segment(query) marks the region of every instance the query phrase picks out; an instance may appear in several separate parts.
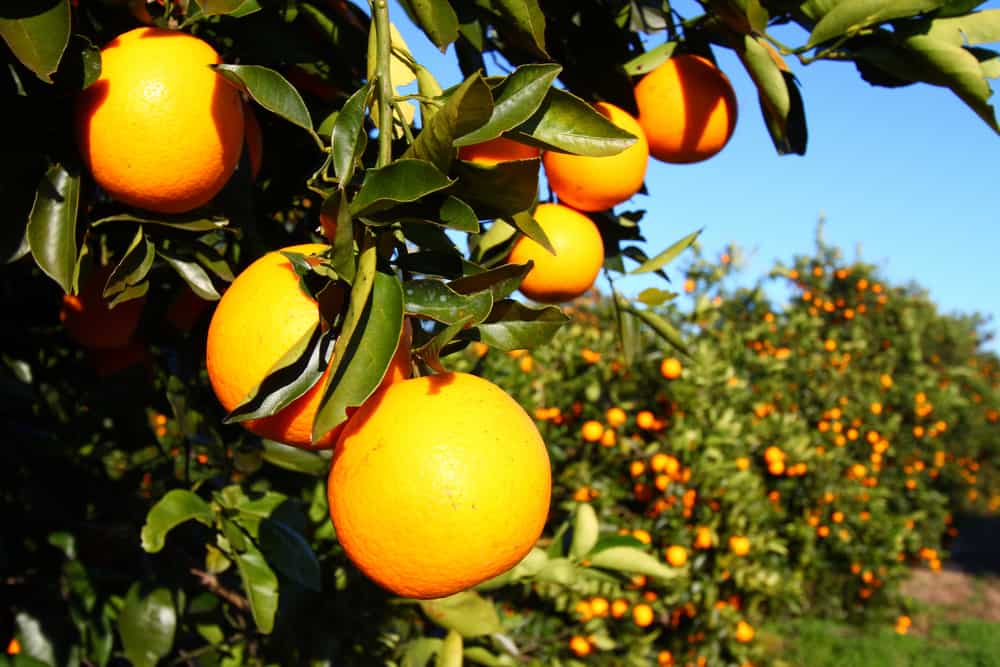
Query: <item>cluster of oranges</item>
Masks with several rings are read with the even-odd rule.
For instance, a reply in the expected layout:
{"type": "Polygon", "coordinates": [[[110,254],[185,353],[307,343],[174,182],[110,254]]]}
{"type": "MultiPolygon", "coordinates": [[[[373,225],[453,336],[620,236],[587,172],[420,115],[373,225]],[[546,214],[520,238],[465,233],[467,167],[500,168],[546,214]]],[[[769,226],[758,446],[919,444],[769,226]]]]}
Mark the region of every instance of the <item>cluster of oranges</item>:
{"type": "Polygon", "coordinates": [[[597,102],[593,108],[619,128],[635,136],[635,142],[619,154],[604,157],[582,156],[539,150],[503,136],[488,142],[460,148],[459,158],[486,165],[541,156],[547,180],[559,203],[538,205],[533,216],[553,246],[554,254],[527,236],[516,239],[507,261],[520,264],[532,259],[534,266],[521,283],[521,292],[532,300],[548,303],[566,302],[590,290],[603,264],[605,253],[604,242],[596,225],[586,214],[608,210],[632,197],[642,188],[650,156],[667,163],[684,164],[703,161],[721,151],[733,134],[737,113],[735,94],[726,76],[710,60],[698,55],[675,55],[639,80],[633,91],[639,114],[637,118],[611,103],[597,102]]]}

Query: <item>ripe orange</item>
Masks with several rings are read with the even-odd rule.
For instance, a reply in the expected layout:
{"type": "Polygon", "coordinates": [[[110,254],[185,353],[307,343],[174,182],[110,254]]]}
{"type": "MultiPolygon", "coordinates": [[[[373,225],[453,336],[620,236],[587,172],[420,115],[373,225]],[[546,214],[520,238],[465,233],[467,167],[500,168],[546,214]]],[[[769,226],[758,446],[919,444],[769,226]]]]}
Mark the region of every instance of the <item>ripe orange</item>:
{"type": "Polygon", "coordinates": [[[702,161],[716,154],[726,145],[733,133],[737,118],[737,105],[734,91],[727,77],[710,61],[698,55],[682,55],[671,58],[641,79],[635,87],[635,97],[639,112],[639,122],[645,132],[649,145],[650,154],[658,160],[671,163],[692,163],[702,161]]]}
{"type": "Polygon", "coordinates": [[[530,159],[539,157],[540,152],[537,147],[527,145],[502,136],[495,139],[481,143],[460,147],[458,155],[460,159],[485,166],[490,166],[509,161],[530,159]]]}
{"type": "Polygon", "coordinates": [[[746,622],[741,620],[737,624],[734,637],[737,641],[743,643],[747,643],[753,640],[755,633],[753,626],[746,622]]]}
{"type": "Polygon", "coordinates": [[[641,189],[645,177],[649,156],[649,147],[643,130],[638,121],[627,112],[609,103],[601,102],[594,105],[596,109],[618,127],[636,136],[636,142],[620,153],[611,156],[597,157],[583,156],[547,151],[541,156],[549,184],[561,202],[583,211],[600,211],[608,209],[630,198],[641,189]]]}
{"type": "Polygon", "coordinates": [[[532,419],[514,399],[488,380],[464,373],[449,373],[396,382],[372,396],[348,422],[337,442],[328,483],[329,508],[338,539],[353,562],[374,581],[400,596],[425,599],[443,597],[468,588],[510,569],[528,553],[541,533],[548,514],[551,490],[550,462],[545,445],[532,419]]]}
{"type": "Polygon", "coordinates": [[[127,345],[138,326],[146,298],[142,297],[121,303],[110,309],[102,295],[105,285],[113,270],[111,266],[97,267],[85,277],[81,277],[79,293],[75,295],[63,295],[59,317],[71,338],[84,347],[95,349],[113,349],[122,348],[127,345]]]}
{"type": "Polygon", "coordinates": [[[83,158],[98,184],[113,197],[126,204],[163,213],[182,213],[206,204],[222,189],[238,162],[244,139],[244,109],[239,92],[208,66],[221,63],[220,55],[205,41],[184,33],[144,26],[118,36],[101,51],[102,71],[99,80],[78,96],[75,112],[77,141],[83,158]]]}
{"type": "Polygon", "coordinates": [[[633,620],[637,626],[645,628],[652,624],[654,620],[654,611],[648,604],[637,604],[632,610],[633,620]]]}
{"type": "Polygon", "coordinates": [[[571,636],[569,643],[569,648],[577,657],[583,657],[591,653],[592,649],[591,645],[585,637],[578,635],[571,636]]]}
{"type": "Polygon", "coordinates": [[[682,567],[686,564],[688,557],[687,549],[682,546],[678,545],[671,545],[666,550],[666,559],[669,564],[675,567],[682,567]]]}
{"type": "Polygon", "coordinates": [[[711,529],[705,526],[701,526],[696,529],[694,544],[696,549],[702,549],[702,550],[711,548],[713,544],[713,539],[711,529]]]}
{"type": "Polygon", "coordinates": [[[595,420],[589,420],[582,425],[581,432],[581,436],[585,442],[595,442],[599,441],[604,433],[604,426],[599,422],[595,420]]]}
{"type": "Polygon", "coordinates": [[[662,377],[669,380],[673,380],[680,377],[683,369],[681,362],[675,358],[671,357],[663,360],[660,366],[660,373],[662,377]]]}
{"type": "Polygon", "coordinates": [[[623,599],[616,599],[611,606],[611,616],[617,619],[623,617],[628,610],[629,604],[627,600],[623,599]]]}
{"type": "Polygon", "coordinates": [[[584,215],[568,207],[556,204],[540,204],[533,216],[546,234],[556,252],[555,256],[525,235],[516,241],[508,258],[508,262],[522,264],[530,260],[534,260],[534,265],[520,285],[520,291],[529,298],[542,303],[555,303],[567,301],[580,296],[592,286],[603,264],[604,258],[604,246],[601,236],[593,222],[584,215]]]}
{"type": "MultiPolygon", "coordinates": [[[[259,258],[238,275],[219,301],[209,326],[206,350],[207,371],[214,391],[225,410],[231,411],[265,378],[274,365],[318,322],[319,314],[316,302],[301,290],[298,277],[285,257],[276,251],[259,258]]],[[[274,415],[240,422],[249,430],[265,438],[308,449],[332,448],[335,444],[339,428],[332,431],[315,443],[311,443],[312,424],[321,399],[325,375],[311,389],[274,415]]],[[[406,325],[400,343],[387,371],[383,384],[394,382],[408,377],[410,372],[409,352],[411,329],[406,325]]],[[[329,247],[320,243],[287,247],[283,250],[308,255],[320,254],[329,247]]]]}
{"type": "Polygon", "coordinates": [[[744,556],[749,553],[751,544],[749,538],[739,535],[730,537],[729,542],[730,549],[736,556],[744,556]]]}
{"type": "Polygon", "coordinates": [[[607,410],[605,415],[607,424],[614,428],[621,426],[627,421],[627,414],[621,407],[612,407],[607,410]]]}

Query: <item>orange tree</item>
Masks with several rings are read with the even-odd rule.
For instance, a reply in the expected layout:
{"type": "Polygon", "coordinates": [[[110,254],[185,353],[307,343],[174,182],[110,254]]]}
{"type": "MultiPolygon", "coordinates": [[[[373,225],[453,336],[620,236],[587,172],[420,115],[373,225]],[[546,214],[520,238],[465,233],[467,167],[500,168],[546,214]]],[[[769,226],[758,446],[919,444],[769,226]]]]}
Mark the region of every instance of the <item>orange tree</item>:
{"type": "MultiPolygon", "coordinates": [[[[2,164],[5,391],[4,515],[18,518],[2,543],[5,599],[0,631],[24,664],[203,662],[215,664],[378,661],[500,664],[612,649],[636,662],[670,661],[676,636],[662,631],[683,614],[721,662],[750,656],[754,629],[729,602],[712,628],[700,626],[699,606],[733,585],[794,608],[831,558],[817,535],[827,516],[798,485],[817,466],[843,500],[910,511],[913,528],[884,527],[865,538],[937,562],[933,539],[958,488],[968,497],[989,476],[978,453],[931,449],[946,434],[968,433],[974,443],[996,419],[988,360],[933,387],[908,372],[923,341],[889,336],[882,389],[863,388],[887,410],[867,418],[854,402],[850,419],[877,433],[873,440],[808,452],[805,443],[822,422],[844,426],[844,407],[803,389],[831,384],[855,351],[835,337],[794,357],[798,369],[818,376],[793,388],[776,384],[785,353],[759,357],[743,379],[725,371],[735,328],[746,325],[742,301],[699,302],[691,322],[677,328],[652,311],[612,300],[672,345],[684,347],[701,363],[697,383],[681,377],[677,396],[642,423],[684,419],[691,434],[671,459],[656,459],[668,482],[634,465],[630,513],[660,484],[708,484],[678,490],[681,508],[702,513],[697,494],[722,489],[730,509],[690,538],[678,523],[661,558],[639,548],[644,539],[597,538],[621,511],[600,503],[566,523],[566,473],[558,475],[553,510],[538,548],[529,548],[542,525],[527,511],[529,531],[500,531],[501,516],[466,530],[485,539],[517,534],[518,566],[500,558],[473,577],[501,599],[529,601],[500,608],[474,592],[407,605],[363,576],[334,534],[324,483],[337,457],[331,432],[365,433],[372,403],[407,385],[407,352],[421,375],[446,371],[469,345],[510,352],[545,344],[567,323],[561,307],[529,305],[511,295],[533,275],[534,263],[510,261],[512,247],[529,242],[544,250],[557,244],[536,216],[539,172],[547,154],[571,193],[573,168],[615,176],[590,182],[584,209],[618,206],[631,195],[643,166],[642,134],[654,158],[684,163],[708,158],[725,147],[738,114],[734,95],[711,53],[734,49],[758,88],[762,112],[778,153],[804,153],[807,135],[802,100],[785,59],[849,61],[871,83],[893,86],[922,82],[949,88],[996,130],[987,78],[995,73],[996,12],[945,3],[706,3],[702,14],[683,16],[664,2],[489,0],[472,4],[406,0],[404,12],[439,48],[453,44],[466,79],[445,88],[411,54],[392,26],[386,2],[230,0],[17,0],[0,8],[4,108],[11,131],[2,164]],[[577,636],[547,605],[618,590],[633,576],[674,584],[669,616],[661,594],[638,587],[607,606],[589,599],[588,614],[634,620],[624,644],[603,631],[577,636]],[[731,483],[724,451],[693,455],[700,439],[772,446],[767,477],[748,474],[731,483]],[[275,279],[242,295],[225,287],[262,257],[274,257],[275,279]],[[716,578],[686,579],[706,562],[691,550],[732,536],[716,578]],[[305,438],[253,426],[288,422],[309,394],[305,438]],[[768,28],[789,23],[802,27],[800,46],[780,43],[768,28]],[[485,76],[484,57],[494,52],[513,66],[506,76],[485,76]],[[965,407],[964,382],[976,382],[985,417],[965,407]],[[212,305],[225,293],[236,306],[220,305],[217,335],[208,336],[212,305]],[[781,512],[806,512],[818,525],[782,521],[781,512]],[[792,418],[777,408],[780,393],[798,399],[792,418]],[[842,416],[805,419],[817,405],[842,416]],[[298,284],[299,293],[283,301],[280,283],[298,284]],[[897,442],[913,445],[895,467],[897,442]],[[759,422],[738,422],[748,404],[759,422]],[[886,493],[898,476],[907,494],[886,493]]],[[[662,271],[697,235],[654,255],[642,249],[641,212],[608,209],[578,214],[591,242],[579,251],[613,273],[662,271]]],[[[489,478],[443,456],[439,467],[452,501],[422,514],[420,498],[374,506],[427,524],[412,562],[448,562],[464,531],[434,532],[443,515],[476,497],[457,482],[489,478]]],[[[952,344],[971,329],[914,306],[897,314],[904,331],[926,322],[941,341],[937,365],[950,370],[974,341],[952,344]]],[[[824,331],[843,284],[810,286],[816,317],[794,310],[794,331],[824,331]]],[[[542,284],[535,293],[569,299],[589,286],[569,265],[551,272],[573,290],[542,284]]],[[[542,477],[497,491],[525,499],[548,495],[542,477]]],[[[554,433],[548,444],[557,471],[578,471],[554,433]]],[[[622,346],[648,335],[617,318],[622,346]]],[[[390,433],[424,401],[403,401],[390,433]]],[[[581,405],[592,410],[603,389],[587,387],[581,405]]],[[[718,270],[695,266],[692,280],[710,281],[718,270]]],[[[633,386],[656,394],[650,374],[633,386]]],[[[531,373],[534,357],[521,356],[517,368],[531,373]]],[[[762,329],[758,344],[782,345],[762,329]]],[[[670,299],[655,289],[646,301],[670,299]]]]}

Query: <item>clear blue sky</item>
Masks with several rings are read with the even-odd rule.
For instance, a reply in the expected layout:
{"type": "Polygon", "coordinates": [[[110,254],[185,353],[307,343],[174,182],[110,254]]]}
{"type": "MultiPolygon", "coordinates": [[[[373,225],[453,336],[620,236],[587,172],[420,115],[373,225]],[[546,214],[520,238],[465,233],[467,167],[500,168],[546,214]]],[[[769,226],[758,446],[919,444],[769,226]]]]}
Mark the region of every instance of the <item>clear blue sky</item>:
{"type": "MultiPolygon", "coordinates": [[[[800,82],[810,134],[806,156],[777,156],[759,111],[756,89],[737,58],[727,49],[716,49],[717,60],[734,85],[740,110],[736,131],[726,148],[713,158],[697,165],[670,165],[651,160],[645,183],[652,196],[638,196],[623,206],[648,210],[642,225],[652,255],[694,229],[705,227],[701,240],[706,252],[720,251],[726,243],[735,242],[746,251],[748,273],[755,276],[767,270],[775,259],[790,261],[793,255],[812,251],[818,217],[825,216],[825,238],[853,258],[859,245],[863,259],[878,265],[893,283],[918,281],[945,312],[979,312],[995,319],[988,328],[997,331],[1000,309],[1000,138],[949,90],[920,84],[896,89],[872,87],[861,79],[851,63],[815,63],[805,66],[789,61],[800,82]]],[[[461,78],[452,50],[442,55],[409,21],[394,1],[389,11],[414,54],[447,87],[461,78]]],[[[616,283],[625,293],[634,294],[651,283],[637,275],[616,283]]],[[[781,35],[796,45],[805,41],[805,33],[781,35]]],[[[697,13],[685,5],[674,3],[684,16],[697,13]]],[[[1000,0],[990,0],[982,8],[1000,8],[1000,0]]],[[[993,95],[992,103],[1000,108],[1000,94],[993,95]]],[[[990,345],[1000,352],[1000,341],[990,345]]],[[[653,37],[652,46],[664,38],[653,37]]]]}

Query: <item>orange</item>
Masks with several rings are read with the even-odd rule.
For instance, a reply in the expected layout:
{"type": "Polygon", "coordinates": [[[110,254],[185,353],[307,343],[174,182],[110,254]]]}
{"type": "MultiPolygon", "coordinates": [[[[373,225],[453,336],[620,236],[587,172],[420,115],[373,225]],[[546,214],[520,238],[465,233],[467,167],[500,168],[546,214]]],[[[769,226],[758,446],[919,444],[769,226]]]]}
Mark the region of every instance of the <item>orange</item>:
{"type": "Polygon", "coordinates": [[[337,537],[350,559],[370,578],[399,596],[422,599],[443,597],[466,589],[512,568],[529,552],[544,528],[550,504],[551,476],[548,453],[533,420],[515,400],[488,380],[464,373],[448,373],[395,382],[371,397],[346,424],[334,451],[328,486],[329,506],[337,537]]]}
{"type": "Polygon", "coordinates": [[[611,616],[616,619],[623,617],[628,610],[629,606],[629,602],[624,599],[616,599],[611,606],[611,616]]]}
{"type": "Polygon", "coordinates": [[[623,409],[619,407],[612,407],[607,410],[605,415],[607,424],[614,428],[621,426],[627,421],[627,415],[623,409]]]}
{"type": "Polygon", "coordinates": [[[105,285],[113,270],[111,266],[97,267],[80,280],[78,295],[63,295],[59,317],[70,337],[83,347],[99,350],[117,349],[125,347],[138,327],[146,298],[142,297],[123,302],[112,308],[108,308],[108,303],[102,296],[105,285]]]}
{"type": "Polygon", "coordinates": [[[650,430],[654,428],[656,419],[652,412],[644,410],[637,413],[636,420],[637,427],[644,430],[650,430]]]}
{"type": "MultiPolygon", "coordinates": [[[[273,367],[319,320],[318,304],[300,289],[299,280],[290,263],[279,251],[264,255],[241,272],[226,291],[217,306],[209,326],[206,349],[207,370],[212,387],[224,409],[231,412],[266,376],[273,367]]],[[[311,443],[312,424],[322,396],[326,373],[311,389],[274,415],[240,422],[245,428],[265,438],[304,448],[331,448],[335,444],[339,429],[335,429],[315,443],[311,443]]],[[[411,330],[407,324],[383,382],[390,383],[408,377],[410,372],[409,353],[411,330]]],[[[324,252],[329,247],[320,243],[285,247],[285,251],[314,255],[324,252]]]]}
{"type": "Polygon", "coordinates": [[[688,557],[687,551],[683,546],[677,545],[671,545],[666,550],[666,559],[669,564],[675,567],[682,567],[686,564],[688,557]]]}
{"type": "Polygon", "coordinates": [[[584,156],[548,151],[543,154],[542,159],[549,185],[562,203],[583,211],[600,211],[608,209],[629,199],[641,189],[645,177],[649,156],[649,148],[643,129],[637,120],[621,108],[605,102],[599,102],[593,106],[616,126],[636,136],[636,141],[623,151],[615,155],[599,157],[584,156]]]}
{"type": "Polygon", "coordinates": [[[663,360],[660,366],[660,375],[666,379],[671,380],[679,378],[683,370],[681,362],[678,359],[670,357],[663,360]]]}
{"type": "Polygon", "coordinates": [[[184,283],[168,307],[165,316],[168,322],[179,332],[186,333],[192,330],[206,312],[214,307],[214,303],[203,299],[184,283]]]}
{"type": "Polygon", "coordinates": [[[652,624],[654,619],[654,611],[648,604],[637,604],[632,610],[633,620],[637,626],[645,628],[652,624]]]}
{"type": "Polygon", "coordinates": [[[544,231],[556,252],[555,256],[530,238],[523,236],[516,241],[508,258],[508,262],[522,264],[530,260],[534,261],[534,265],[520,285],[520,291],[529,298],[542,303],[555,303],[568,301],[581,295],[593,285],[604,262],[604,245],[596,226],[588,217],[570,208],[557,204],[540,204],[534,214],[535,220],[544,231]]]}
{"type": "Polygon", "coordinates": [[[502,136],[495,139],[481,143],[460,147],[458,155],[461,160],[469,161],[484,166],[490,166],[509,161],[530,159],[539,157],[540,152],[537,147],[527,145],[502,136]]]}
{"type": "Polygon", "coordinates": [[[594,597],[590,599],[590,609],[594,617],[602,618],[608,615],[609,608],[609,604],[606,598],[600,597],[594,597]]]}
{"type": "Polygon", "coordinates": [[[730,549],[736,556],[744,556],[749,553],[751,544],[749,538],[739,535],[730,537],[729,542],[730,549]]]}
{"type": "Polygon", "coordinates": [[[583,657],[591,653],[592,649],[591,645],[585,637],[578,635],[571,636],[569,643],[569,648],[577,657],[583,657]]]}
{"type": "Polygon", "coordinates": [[[79,94],[75,110],[76,132],[80,151],[96,182],[113,197],[126,204],[163,213],[182,213],[206,204],[223,188],[238,162],[244,139],[244,107],[239,92],[208,66],[222,62],[217,52],[205,41],[184,33],[144,26],[118,36],[101,51],[102,69],[99,80],[79,94]]]}
{"type": "Polygon", "coordinates": [[[639,122],[645,132],[651,155],[661,161],[672,163],[691,163],[703,161],[721,151],[733,134],[737,118],[737,106],[735,94],[729,80],[712,62],[701,56],[693,55],[679,55],[668,60],[640,80],[635,88],[635,97],[639,112],[639,122]]]}
{"type": "Polygon", "coordinates": [[[755,629],[748,623],[742,620],[737,623],[734,637],[738,642],[745,643],[752,641],[755,635],[755,629]]]}
{"type": "Polygon", "coordinates": [[[581,436],[585,442],[595,442],[599,441],[604,433],[604,426],[599,422],[595,420],[589,420],[582,425],[581,432],[581,436]]]}
{"type": "Polygon", "coordinates": [[[695,549],[702,549],[702,550],[711,548],[713,544],[713,539],[711,529],[704,526],[696,528],[696,534],[694,542],[695,549]]]}

